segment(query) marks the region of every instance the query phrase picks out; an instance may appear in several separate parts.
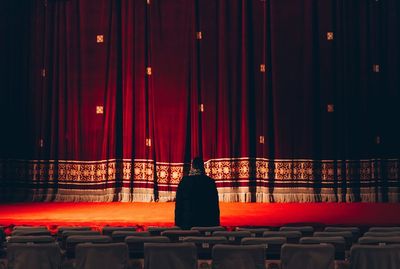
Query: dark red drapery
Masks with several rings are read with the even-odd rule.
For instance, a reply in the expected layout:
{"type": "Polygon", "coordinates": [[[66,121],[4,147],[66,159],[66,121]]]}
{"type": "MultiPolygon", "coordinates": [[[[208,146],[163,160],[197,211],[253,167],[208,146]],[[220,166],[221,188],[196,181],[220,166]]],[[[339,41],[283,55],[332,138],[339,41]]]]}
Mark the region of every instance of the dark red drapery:
{"type": "Polygon", "coordinates": [[[3,200],[17,199],[87,201],[130,201],[173,200],[177,184],[184,173],[191,158],[200,154],[206,161],[207,172],[217,181],[221,201],[399,201],[399,171],[400,135],[397,120],[399,116],[400,68],[400,5],[397,0],[365,1],[330,0],[326,1],[306,0],[265,1],[253,0],[162,0],[42,0],[28,1],[18,0],[2,4],[1,31],[4,41],[0,46],[1,68],[1,114],[3,126],[1,133],[0,182],[3,200]]]}

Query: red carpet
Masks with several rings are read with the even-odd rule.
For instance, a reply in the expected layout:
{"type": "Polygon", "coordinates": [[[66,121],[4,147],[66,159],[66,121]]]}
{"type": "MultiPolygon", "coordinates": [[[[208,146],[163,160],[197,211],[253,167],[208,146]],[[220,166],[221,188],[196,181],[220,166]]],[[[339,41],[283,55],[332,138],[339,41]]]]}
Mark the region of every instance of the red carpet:
{"type": "MultiPolygon", "coordinates": [[[[356,225],[360,226],[383,225],[400,225],[400,204],[364,203],[284,203],[269,204],[263,203],[221,203],[221,225],[226,226],[278,226],[290,223],[313,223],[325,225],[356,225]]],[[[53,228],[62,225],[86,225],[96,227],[107,225],[137,225],[141,226],[160,225],[173,225],[174,217],[174,203],[18,203],[14,204],[0,204],[0,226],[21,225],[46,225],[53,228]]]]}

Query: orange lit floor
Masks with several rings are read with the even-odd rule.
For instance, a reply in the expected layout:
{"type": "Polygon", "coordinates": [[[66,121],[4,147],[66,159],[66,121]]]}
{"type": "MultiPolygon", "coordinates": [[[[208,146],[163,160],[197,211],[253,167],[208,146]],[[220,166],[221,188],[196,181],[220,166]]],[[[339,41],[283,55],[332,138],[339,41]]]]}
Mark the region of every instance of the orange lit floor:
{"type": "MultiPolygon", "coordinates": [[[[277,203],[273,204],[261,203],[220,203],[221,215],[221,225],[226,226],[278,226],[290,223],[312,223],[324,225],[356,225],[360,226],[381,225],[400,225],[400,204],[366,203],[277,203]]],[[[45,225],[53,228],[62,225],[87,225],[95,227],[100,227],[106,225],[127,225],[140,226],[163,225],[173,225],[174,217],[174,203],[116,203],[28,203],[0,204],[0,226],[27,225],[45,225]]]]}

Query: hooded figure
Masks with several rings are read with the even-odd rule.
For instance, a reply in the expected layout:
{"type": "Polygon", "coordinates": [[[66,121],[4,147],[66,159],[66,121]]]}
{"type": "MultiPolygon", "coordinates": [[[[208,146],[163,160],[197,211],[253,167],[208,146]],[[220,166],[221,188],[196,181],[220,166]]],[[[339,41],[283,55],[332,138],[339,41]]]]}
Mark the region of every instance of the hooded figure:
{"type": "Polygon", "coordinates": [[[195,226],[205,227],[214,226],[220,226],[220,217],[218,193],[215,183],[213,179],[205,175],[204,163],[202,159],[198,157],[192,160],[192,164],[189,176],[184,176],[178,186],[176,194],[175,215],[175,225],[180,227],[183,229],[189,229],[195,226]]]}

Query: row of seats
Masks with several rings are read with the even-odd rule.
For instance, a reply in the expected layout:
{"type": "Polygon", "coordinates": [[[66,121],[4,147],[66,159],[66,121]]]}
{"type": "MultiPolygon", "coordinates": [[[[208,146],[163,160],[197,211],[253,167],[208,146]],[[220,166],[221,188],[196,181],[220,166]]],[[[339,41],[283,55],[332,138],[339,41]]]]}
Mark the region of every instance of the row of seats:
{"type": "MultiPolygon", "coordinates": [[[[144,243],[144,264],[134,268],[157,269],[197,269],[199,264],[195,243],[183,243],[144,243]]],[[[123,243],[115,243],[99,244],[85,243],[76,246],[76,258],[71,268],[90,269],[133,268],[129,263],[128,246],[123,243]]],[[[334,246],[327,244],[300,245],[296,244],[284,244],[281,249],[281,258],[280,269],[298,269],[302,268],[313,269],[335,269],[334,254],[334,246]]],[[[61,252],[57,243],[35,244],[23,244],[17,243],[9,245],[8,256],[8,268],[15,269],[60,268],[62,264],[61,252]]],[[[266,268],[265,257],[265,250],[263,245],[232,245],[218,244],[213,247],[211,264],[212,268],[227,269],[261,269],[266,268]]],[[[365,246],[359,245],[351,247],[351,258],[349,263],[350,269],[397,269],[400,263],[400,245],[372,246],[365,246]]],[[[208,263],[204,264],[209,268],[208,263]]]]}
{"type": "MultiPolygon", "coordinates": [[[[91,248],[101,248],[107,245],[119,244],[127,249],[128,257],[136,259],[146,257],[146,245],[162,244],[164,249],[167,246],[190,244],[196,248],[196,259],[212,259],[213,264],[218,264],[216,254],[220,248],[240,247],[237,249],[243,249],[254,246],[263,247],[263,260],[281,259],[283,268],[285,268],[286,255],[287,249],[293,249],[298,253],[308,248],[315,249],[311,252],[318,256],[320,246],[327,246],[333,250],[333,259],[340,260],[345,259],[345,252],[358,239],[358,244],[374,244],[378,246],[366,246],[369,251],[379,251],[385,253],[392,251],[396,252],[396,245],[383,245],[387,244],[395,244],[400,242],[398,235],[400,228],[396,227],[371,228],[359,239],[360,233],[358,227],[327,227],[324,232],[313,232],[311,225],[300,227],[281,227],[280,231],[271,231],[265,228],[239,228],[234,231],[227,231],[222,227],[195,227],[191,230],[181,230],[177,227],[150,227],[147,231],[141,232],[135,231],[135,227],[105,227],[102,231],[102,235],[97,231],[91,231],[89,227],[59,227],[56,237],[52,237],[46,227],[15,227],[7,244],[7,250],[9,265],[13,266],[16,247],[25,251],[33,248],[50,247],[54,246],[61,247],[69,259],[75,258],[87,256],[78,254],[80,249],[84,245],[91,248]],[[302,245],[294,245],[289,243],[299,243],[302,245]]],[[[366,250],[363,245],[354,245],[351,250],[351,260],[358,256],[358,249],[366,250]]]]}

